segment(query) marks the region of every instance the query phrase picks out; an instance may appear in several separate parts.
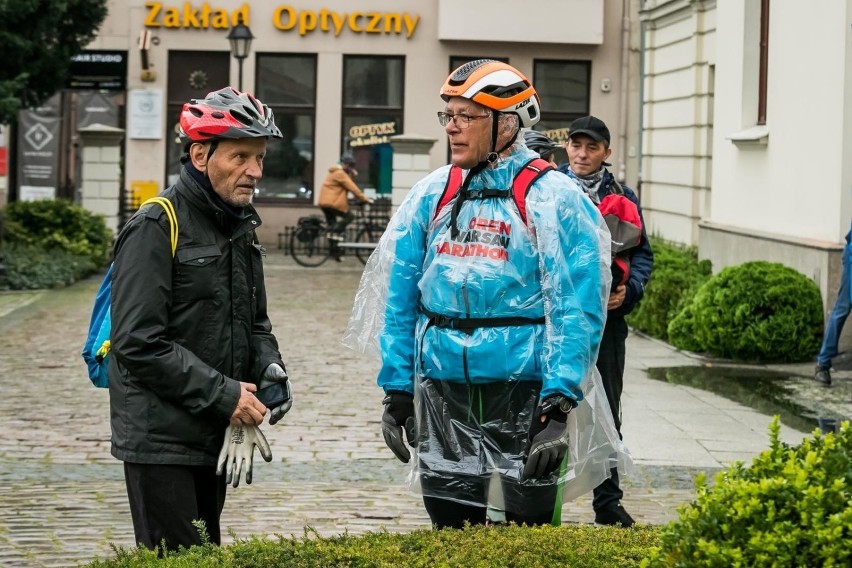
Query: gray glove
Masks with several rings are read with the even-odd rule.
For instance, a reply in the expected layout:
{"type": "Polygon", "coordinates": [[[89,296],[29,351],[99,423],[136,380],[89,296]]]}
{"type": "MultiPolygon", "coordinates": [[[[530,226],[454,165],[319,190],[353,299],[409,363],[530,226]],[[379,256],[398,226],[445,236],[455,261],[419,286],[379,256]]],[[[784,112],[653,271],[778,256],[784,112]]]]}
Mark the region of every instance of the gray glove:
{"type": "MultiPolygon", "coordinates": [[[[288,376],[285,370],[277,363],[271,363],[265,370],[260,381],[259,388],[263,388],[279,382],[284,382],[288,381],[288,376]]],[[[278,407],[271,409],[269,424],[272,425],[276,424],[292,407],[292,395],[291,398],[278,407]]]]}
{"type": "Polygon", "coordinates": [[[569,443],[567,423],[567,416],[573,406],[572,400],[560,395],[549,397],[536,407],[531,424],[527,449],[525,453],[523,475],[523,479],[540,479],[548,476],[558,469],[569,449],[569,443]]]}
{"type": "Polygon", "coordinates": [[[269,463],[272,459],[272,455],[270,447],[265,437],[257,426],[239,426],[229,425],[226,430],[224,442],[218,458],[217,475],[221,475],[225,468],[226,478],[226,484],[233,482],[233,488],[238,487],[241,473],[245,472],[246,483],[251,485],[252,479],[254,446],[258,447],[264,460],[269,463]]]}
{"type": "Polygon", "coordinates": [[[398,459],[404,463],[408,463],[410,459],[410,453],[403,440],[403,427],[410,446],[417,447],[413,397],[410,393],[392,392],[383,399],[384,411],[382,418],[382,432],[387,445],[398,459]]]}

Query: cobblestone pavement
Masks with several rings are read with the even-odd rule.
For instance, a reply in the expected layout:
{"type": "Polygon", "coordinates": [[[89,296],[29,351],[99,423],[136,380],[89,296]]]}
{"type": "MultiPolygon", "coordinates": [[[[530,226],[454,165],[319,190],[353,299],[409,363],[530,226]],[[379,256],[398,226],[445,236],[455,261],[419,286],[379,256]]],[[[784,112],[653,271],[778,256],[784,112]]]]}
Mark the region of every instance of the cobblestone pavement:
{"type": "MultiPolygon", "coordinates": [[[[229,491],[222,525],[239,537],[251,535],[302,535],[307,524],[323,535],[381,530],[400,532],[429,527],[420,499],[408,492],[405,483],[407,467],[397,462],[385,446],[380,433],[381,393],[374,383],[379,362],[356,355],[339,344],[362,268],[354,258],[312,269],[299,267],[272,249],[266,265],[270,313],[292,380],[295,405],[282,424],[264,428],[274,454],[273,462],[255,464],[255,483],[229,491]]],[[[70,566],[112,554],[111,545],[132,546],[133,534],[120,463],[109,455],[108,392],[91,387],[80,354],[99,276],[65,289],[31,294],[0,293],[0,486],[0,566],[70,566]]],[[[716,462],[703,467],[638,461],[637,474],[625,482],[625,505],[640,522],[659,524],[675,519],[677,507],[694,497],[692,478],[697,471],[714,471],[716,462]]],[[[593,522],[589,495],[564,506],[563,521],[580,523],[593,522]]]]}

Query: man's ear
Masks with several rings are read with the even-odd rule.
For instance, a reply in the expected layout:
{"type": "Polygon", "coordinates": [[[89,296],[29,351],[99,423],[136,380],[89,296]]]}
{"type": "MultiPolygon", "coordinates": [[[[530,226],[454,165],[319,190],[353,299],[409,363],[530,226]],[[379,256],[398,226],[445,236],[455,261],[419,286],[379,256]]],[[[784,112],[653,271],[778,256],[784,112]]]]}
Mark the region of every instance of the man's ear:
{"type": "Polygon", "coordinates": [[[189,149],[189,155],[193,165],[197,169],[202,172],[206,171],[208,153],[210,144],[192,143],[189,149]]]}
{"type": "Polygon", "coordinates": [[[612,154],[612,147],[611,149],[608,145],[606,148],[606,154],[604,157],[603,161],[606,162],[612,154]]]}

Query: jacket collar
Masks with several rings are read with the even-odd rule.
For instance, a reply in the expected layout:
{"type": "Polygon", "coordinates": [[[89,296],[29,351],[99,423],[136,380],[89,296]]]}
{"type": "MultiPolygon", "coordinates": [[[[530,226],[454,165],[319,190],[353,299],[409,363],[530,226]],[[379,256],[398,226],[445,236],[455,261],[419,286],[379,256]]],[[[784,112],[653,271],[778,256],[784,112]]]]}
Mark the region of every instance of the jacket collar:
{"type": "Polygon", "coordinates": [[[197,208],[214,219],[216,224],[223,233],[231,237],[237,237],[257,228],[261,225],[261,220],[254,207],[250,204],[244,208],[244,217],[235,221],[232,214],[225,212],[212,196],[211,191],[205,188],[192,176],[185,166],[180,172],[179,193],[186,198],[197,208]]]}

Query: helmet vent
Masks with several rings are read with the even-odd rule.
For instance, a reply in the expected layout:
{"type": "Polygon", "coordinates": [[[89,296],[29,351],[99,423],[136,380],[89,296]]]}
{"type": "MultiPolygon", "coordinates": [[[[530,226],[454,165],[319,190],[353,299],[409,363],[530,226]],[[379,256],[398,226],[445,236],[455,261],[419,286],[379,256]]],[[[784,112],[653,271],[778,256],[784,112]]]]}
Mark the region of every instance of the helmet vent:
{"type": "Polygon", "coordinates": [[[470,75],[474,71],[483,65],[495,61],[490,59],[479,59],[467,63],[459,67],[453,74],[450,79],[450,83],[463,83],[470,75]]]}
{"type": "Polygon", "coordinates": [[[245,114],[237,110],[233,109],[230,112],[232,116],[242,123],[250,127],[253,123],[252,119],[245,114]]]}
{"type": "Polygon", "coordinates": [[[225,116],[222,112],[216,111],[212,113],[211,112],[211,116],[215,118],[220,119],[224,118],[225,116]]]}
{"type": "Polygon", "coordinates": [[[199,118],[203,116],[204,115],[203,111],[191,105],[188,109],[193,115],[199,118]]]}

